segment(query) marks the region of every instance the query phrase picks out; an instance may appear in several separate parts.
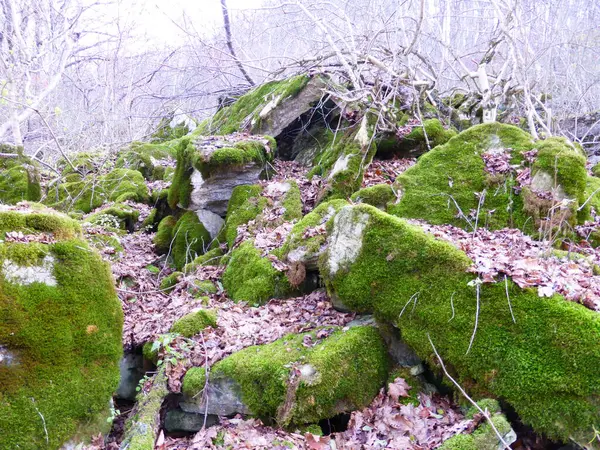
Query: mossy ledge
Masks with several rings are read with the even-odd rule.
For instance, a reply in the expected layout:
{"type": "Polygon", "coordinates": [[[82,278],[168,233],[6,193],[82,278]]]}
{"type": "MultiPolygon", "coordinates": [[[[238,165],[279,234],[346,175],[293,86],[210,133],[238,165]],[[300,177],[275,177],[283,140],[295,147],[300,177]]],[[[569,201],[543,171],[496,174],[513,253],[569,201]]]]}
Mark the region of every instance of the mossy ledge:
{"type": "MultiPolygon", "coordinates": [[[[281,426],[311,424],[340,413],[360,409],[368,405],[384,384],[388,374],[388,357],[385,345],[376,328],[366,326],[351,328],[345,331],[338,328],[328,337],[322,340],[316,337],[317,331],[295,335],[288,335],[270,344],[246,348],[218,362],[211,368],[209,381],[225,378],[234,380],[240,388],[242,400],[254,416],[259,417],[269,423],[276,422],[281,426]],[[290,375],[297,370],[298,384],[290,388],[290,375]],[[309,338],[317,344],[307,348],[302,342],[309,338]]],[[[205,368],[191,368],[184,377],[183,392],[189,398],[195,397],[205,387],[205,368]]]]}
{"type": "Polygon", "coordinates": [[[600,316],[581,305],[567,301],[559,295],[541,299],[534,290],[522,290],[513,283],[482,284],[479,288],[479,305],[478,328],[470,351],[469,346],[474,329],[478,297],[475,276],[465,272],[471,263],[464,253],[447,243],[437,240],[420,229],[368,205],[344,207],[335,218],[330,234],[329,251],[320,259],[320,268],[330,294],[355,311],[373,311],[377,317],[398,327],[405,342],[434,367],[438,364],[427,336],[430,336],[442,358],[457,374],[458,381],[476,398],[496,397],[512,405],[524,423],[553,439],[566,441],[571,437],[580,442],[589,441],[600,426],[600,378],[597,371],[600,363],[600,316]],[[512,322],[506,291],[509,296],[516,323],[512,322]],[[348,232],[355,237],[355,242],[348,243],[348,232]]]}

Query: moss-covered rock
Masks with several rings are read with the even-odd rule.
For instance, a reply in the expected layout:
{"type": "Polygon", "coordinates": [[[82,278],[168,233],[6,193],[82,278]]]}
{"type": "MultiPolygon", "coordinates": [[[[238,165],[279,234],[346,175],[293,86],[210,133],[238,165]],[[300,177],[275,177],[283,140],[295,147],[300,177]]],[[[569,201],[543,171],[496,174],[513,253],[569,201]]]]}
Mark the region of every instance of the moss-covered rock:
{"type": "Polygon", "coordinates": [[[109,267],[81,238],[79,225],[68,217],[38,208],[28,210],[0,210],[0,222],[4,231],[20,231],[26,234],[50,233],[49,243],[3,241],[0,245],[0,349],[12,357],[0,359],[0,447],[29,449],[48,448],[56,449],[69,440],[82,440],[105,429],[111,397],[119,382],[119,362],[122,352],[121,344],[123,316],[109,267]]]}
{"type": "Polygon", "coordinates": [[[41,197],[41,191],[38,167],[32,160],[24,155],[22,147],[16,147],[4,144],[0,146],[0,153],[10,154],[14,154],[16,157],[0,157],[0,203],[9,204],[13,204],[23,201],[38,201],[41,197]]]}
{"type": "Polygon", "coordinates": [[[600,178],[600,163],[598,163],[594,165],[591,170],[594,177],[596,177],[600,178]]]}
{"type": "Polygon", "coordinates": [[[156,251],[159,253],[168,253],[171,248],[174,234],[174,230],[177,223],[177,219],[173,216],[168,216],[163,218],[159,224],[158,229],[154,237],[153,241],[155,245],[156,251]]]}
{"type": "Polygon", "coordinates": [[[93,213],[85,218],[85,222],[103,226],[107,226],[132,232],[137,224],[140,212],[127,204],[119,203],[114,203],[109,206],[93,213]]]}
{"type": "Polygon", "coordinates": [[[182,277],[183,273],[179,271],[175,271],[162,279],[160,283],[160,289],[165,292],[169,292],[173,290],[180,281],[181,276],[182,277]]]}
{"type": "Polygon", "coordinates": [[[350,129],[336,139],[330,148],[323,153],[314,168],[309,172],[309,176],[320,175],[326,181],[325,186],[319,196],[320,201],[339,198],[348,199],[355,191],[359,190],[362,183],[364,170],[370,163],[376,151],[376,146],[372,138],[373,127],[370,123],[366,114],[360,124],[350,129]]]}
{"type": "Polygon", "coordinates": [[[350,199],[354,202],[357,202],[369,204],[383,210],[387,209],[388,204],[393,203],[397,200],[396,193],[391,185],[387,184],[379,184],[361,189],[353,194],[350,199]]]}
{"type": "MultiPolygon", "coordinates": [[[[200,125],[199,131],[204,134],[215,134],[224,135],[242,131],[249,131],[255,134],[263,134],[266,128],[274,128],[273,124],[268,122],[275,120],[275,112],[288,102],[293,101],[309,83],[310,79],[307,75],[298,75],[285,80],[268,82],[259,86],[242,96],[231,105],[218,111],[213,118],[200,125]]],[[[301,115],[307,108],[302,106],[299,112],[295,110],[295,117],[290,118],[292,120],[301,115]]],[[[320,99],[320,92],[315,92],[308,103],[320,99]]]]}
{"type": "Polygon", "coordinates": [[[511,163],[515,164],[522,161],[521,152],[531,150],[533,143],[531,136],[518,128],[508,125],[494,123],[476,126],[465,131],[420,157],[416,165],[408,169],[397,178],[395,188],[400,194],[400,202],[388,208],[388,212],[401,217],[423,219],[435,224],[451,224],[462,227],[469,227],[465,219],[458,216],[457,204],[465,217],[470,217],[471,211],[476,211],[479,204],[479,198],[475,193],[487,192],[479,214],[479,223],[494,229],[508,226],[522,228],[528,220],[523,211],[523,197],[514,193],[514,188],[517,184],[514,175],[501,176],[492,180],[486,171],[482,154],[491,149],[497,148],[510,150],[511,163]]]}
{"type": "Polygon", "coordinates": [[[60,158],[57,162],[56,166],[61,173],[63,177],[72,176],[74,177],[69,181],[79,181],[88,174],[96,172],[104,166],[108,165],[109,158],[104,154],[100,152],[80,152],[68,156],[70,163],[64,158],[60,158]]]}
{"type": "Polygon", "coordinates": [[[422,125],[415,126],[409,134],[404,137],[404,140],[408,146],[414,149],[417,154],[421,154],[439,145],[443,145],[449,140],[456,135],[455,131],[450,129],[446,129],[438,119],[430,119],[423,121],[422,125]]]}
{"type": "Polygon", "coordinates": [[[148,190],[143,176],[138,170],[122,169],[115,169],[100,178],[100,183],[109,201],[122,202],[126,200],[130,200],[142,203],[148,202],[149,197],[148,190]]]}
{"type": "MultiPolygon", "coordinates": [[[[388,370],[388,360],[385,345],[374,327],[355,327],[345,331],[337,329],[325,339],[318,339],[318,331],[296,335],[288,335],[270,344],[246,348],[220,361],[211,367],[208,386],[209,406],[213,386],[227,385],[234,394],[240,397],[244,407],[253,415],[269,422],[275,421],[282,426],[311,424],[338,414],[362,408],[369,404],[386,381],[388,370]],[[304,346],[307,340],[315,345],[304,346]]],[[[203,396],[196,395],[205,388],[205,368],[192,368],[186,374],[183,384],[183,391],[188,402],[200,404],[203,396]]]]}
{"type": "Polygon", "coordinates": [[[182,140],[177,152],[177,164],[168,197],[169,205],[173,208],[180,207],[193,210],[206,209],[222,216],[227,211],[227,203],[235,186],[256,183],[267,162],[272,159],[275,146],[275,141],[271,138],[258,136],[241,139],[237,136],[218,138],[209,138],[200,136],[182,140]]]}
{"type": "Polygon", "coordinates": [[[524,423],[554,439],[589,441],[600,424],[600,380],[596,368],[600,362],[600,318],[597,313],[557,295],[542,299],[532,290],[521,290],[513,282],[479,285],[472,274],[467,273],[470,261],[465,254],[448,243],[437,240],[420,229],[368,205],[344,207],[336,216],[331,229],[328,251],[321,259],[320,267],[329,291],[351,309],[358,311],[374,311],[374,315],[399,327],[403,340],[435,367],[436,362],[428,336],[434,343],[442,358],[457,374],[458,381],[477,398],[493,396],[512,404],[524,423]],[[516,323],[512,321],[507,298],[508,293],[516,323]],[[478,306],[477,332],[473,333],[478,306]]]}
{"type": "Polygon", "coordinates": [[[188,211],[182,216],[178,220],[173,230],[173,243],[171,249],[171,253],[175,267],[180,271],[188,263],[192,262],[197,256],[205,253],[208,249],[212,240],[209,233],[199,219],[196,213],[192,211],[188,211]]]}
{"type": "Polygon", "coordinates": [[[344,200],[338,199],[323,203],[301,219],[298,223],[294,225],[287,238],[281,250],[281,254],[284,259],[291,263],[302,263],[308,269],[315,269],[320,255],[326,248],[325,244],[327,239],[326,224],[333,219],[337,211],[349,203],[344,200]]]}
{"type": "Polygon", "coordinates": [[[188,115],[184,113],[181,110],[177,109],[166,116],[162,118],[158,125],[156,130],[152,135],[151,139],[152,143],[162,143],[183,137],[194,131],[197,127],[197,122],[188,115]]]}
{"type": "Polygon", "coordinates": [[[210,327],[217,328],[217,316],[214,311],[206,310],[198,310],[200,311],[193,312],[186,315],[174,322],[170,330],[170,332],[179,334],[185,337],[192,337],[205,329],[205,328],[210,327]]]}
{"type": "Polygon", "coordinates": [[[104,204],[108,199],[103,187],[98,178],[94,176],[90,176],[80,181],[70,181],[60,184],[49,190],[45,201],[48,205],[64,211],[72,212],[88,213],[104,204]]]}
{"type": "Polygon", "coordinates": [[[120,151],[114,167],[135,170],[140,172],[147,180],[162,180],[164,176],[166,169],[176,156],[176,152],[179,142],[177,141],[172,141],[162,144],[156,144],[136,142],[132,143],[128,148],[120,151]]]}
{"type": "Polygon", "coordinates": [[[272,298],[283,297],[291,291],[291,287],[284,273],[276,270],[269,259],[261,256],[260,251],[255,248],[252,242],[246,241],[233,250],[222,280],[223,284],[229,295],[235,301],[245,301],[251,304],[261,304],[272,298]]]}
{"type": "Polygon", "coordinates": [[[219,246],[210,250],[202,255],[195,258],[192,262],[185,265],[183,269],[184,273],[193,273],[198,267],[205,266],[218,266],[222,264],[223,252],[219,246]]]}

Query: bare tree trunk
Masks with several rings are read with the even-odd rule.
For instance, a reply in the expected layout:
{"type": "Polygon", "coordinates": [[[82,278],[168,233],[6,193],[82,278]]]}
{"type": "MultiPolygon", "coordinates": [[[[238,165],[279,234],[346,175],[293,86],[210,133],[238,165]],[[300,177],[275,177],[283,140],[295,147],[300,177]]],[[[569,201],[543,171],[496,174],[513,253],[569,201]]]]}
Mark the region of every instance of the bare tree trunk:
{"type": "Polygon", "coordinates": [[[227,45],[232,57],[233,57],[240,71],[249,84],[253,86],[256,84],[249,75],[242,64],[237,55],[233,46],[232,39],[230,22],[229,17],[229,13],[227,5],[226,0],[221,0],[222,16],[223,14],[225,33],[226,31],[227,45]]]}

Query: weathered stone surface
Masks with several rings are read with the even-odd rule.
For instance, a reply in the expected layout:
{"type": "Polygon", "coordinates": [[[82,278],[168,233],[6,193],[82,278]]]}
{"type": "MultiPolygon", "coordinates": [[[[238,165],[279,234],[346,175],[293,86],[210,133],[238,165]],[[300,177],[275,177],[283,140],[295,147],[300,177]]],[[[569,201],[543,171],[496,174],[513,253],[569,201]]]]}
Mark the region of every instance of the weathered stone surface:
{"type": "Polygon", "coordinates": [[[250,163],[242,166],[233,167],[213,175],[209,179],[204,179],[199,171],[195,169],[192,175],[191,180],[193,188],[190,198],[189,210],[208,210],[222,217],[226,215],[228,202],[234,188],[239,185],[249,185],[257,183],[261,172],[265,168],[255,163],[250,163]]]}
{"type": "Polygon", "coordinates": [[[202,209],[196,211],[196,216],[197,214],[199,220],[209,233],[212,240],[217,236],[224,224],[224,219],[220,215],[208,210],[202,209]]]}
{"type": "Polygon", "coordinates": [[[188,413],[178,409],[176,409],[166,411],[164,426],[165,430],[170,433],[179,433],[183,432],[188,433],[194,433],[199,431],[204,427],[209,427],[218,424],[219,420],[218,416],[214,415],[207,415],[205,420],[205,414],[188,413]]]}
{"type": "Polygon", "coordinates": [[[238,383],[234,379],[224,377],[222,378],[215,378],[206,386],[205,391],[194,396],[185,395],[183,400],[180,404],[180,408],[185,412],[197,414],[202,414],[206,413],[211,415],[224,416],[232,415],[237,413],[244,414],[248,414],[251,410],[243,403],[241,396],[241,389],[238,383]]]}
{"type": "Polygon", "coordinates": [[[122,357],[119,365],[120,373],[120,378],[119,385],[116,392],[116,397],[121,399],[134,401],[136,397],[138,384],[143,377],[145,373],[143,369],[143,356],[138,354],[128,353],[122,357]]]}

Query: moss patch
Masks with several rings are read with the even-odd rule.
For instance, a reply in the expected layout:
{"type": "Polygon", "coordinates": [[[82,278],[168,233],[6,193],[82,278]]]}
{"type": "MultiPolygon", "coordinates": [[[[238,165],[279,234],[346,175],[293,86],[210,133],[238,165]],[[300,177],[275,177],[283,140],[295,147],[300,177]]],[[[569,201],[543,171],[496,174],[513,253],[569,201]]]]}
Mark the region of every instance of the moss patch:
{"type": "Polygon", "coordinates": [[[155,245],[156,249],[158,253],[167,253],[171,247],[173,239],[174,231],[175,227],[177,223],[177,219],[173,216],[168,216],[163,218],[159,224],[158,229],[154,237],[153,241],[155,245]]]}
{"type": "Polygon", "coordinates": [[[262,187],[258,185],[243,185],[241,186],[236,186],[233,190],[228,206],[225,224],[220,236],[222,240],[226,241],[229,247],[232,247],[236,239],[238,226],[245,224],[254,219],[262,212],[267,205],[267,199],[261,195],[262,191],[262,187]]]}
{"type": "Polygon", "coordinates": [[[368,215],[360,251],[355,260],[332,274],[329,254],[321,259],[321,270],[330,292],[339,297],[344,304],[357,311],[374,311],[377,317],[395,324],[400,330],[404,341],[435,367],[436,362],[427,335],[431,336],[443,360],[458,373],[458,381],[476,397],[497,397],[511,404],[524,422],[552,438],[566,440],[571,436],[580,441],[592,439],[592,426],[599,427],[600,407],[600,380],[596,369],[600,363],[600,318],[597,313],[556,295],[550,298],[540,298],[534,290],[522,290],[510,281],[507,285],[516,323],[512,322],[504,284],[483,284],[480,289],[480,311],[477,331],[471,350],[467,353],[474,327],[478,291],[472,282],[475,276],[465,273],[470,263],[466,255],[448,243],[439,241],[417,228],[367,205],[358,205],[339,211],[350,217],[368,215]],[[452,304],[455,314],[452,321],[452,304]]]}
{"type": "MultiPolygon", "coordinates": [[[[319,340],[314,332],[297,335],[289,335],[270,344],[246,348],[218,362],[211,368],[210,380],[222,377],[233,379],[241,388],[242,399],[253,414],[269,422],[275,421],[284,426],[316,423],[321,419],[332,417],[339,413],[359,409],[369,404],[387,378],[388,365],[387,350],[376,329],[371,327],[355,327],[345,331],[337,330],[324,340],[319,340]],[[304,375],[300,375],[297,385],[290,388],[290,367],[304,368],[304,375]],[[306,348],[304,344],[307,334],[316,345],[306,348]]],[[[193,368],[184,376],[183,393],[193,397],[204,387],[205,376],[203,368],[193,368]]]]}
{"type": "Polygon", "coordinates": [[[115,203],[108,207],[94,213],[86,218],[85,221],[93,224],[102,225],[108,224],[113,227],[125,230],[133,231],[134,227],[138,220],[140,212],[128,205],[120,203],[115,203]]]}
{"type": "Polygon", "coordinates": [[[121,202],[127,200],[131,200],[142,203],[148,202],[149,197],[148,190],[143,176],[139,171],[127,169],[114,169],[109,173],[101,177],[100,181],[109,201],[121,202]]]}
{"type": "Polygon", "coordinates": [[[0,448],[57,448],[76,434],[82,425],[95,420],[107,410],[108,403],[119,382],[119,362],[122,352],[121,342],[123,317],[120,303],[116,295],[110,270],[97,253],[90,250],[85,242],[75,238],[65,238],[79,227],[75,225],[66,226],[70,219],[42,215],[23,220],[30,226],[37,221],[37,229],[55,228],[65,239],[53,244],[0,243],[0,268],[8,260],[24,265],[38,265],[41,256],[51,256],[54,260],[52,275],[56,281],[55,285],[36,282],[21,285],[8,280],[3,273],[0,277],[0,345],[16,352],[18,364],[10,367],[0,366],[0,424],[11,424],[0,433],[0,448]],[[44,416],[48,432],[49,444],[38,412],[44,416]]]}
{"type": "Polygon", "coordinates": [[[189,210],[178,220],[173,232],[172,256],[175,267],[180,270],[188,263],[194,260],[197,256],[205,253],[211,242],[210,234],[199,220],[195,212],[189,210]]]}
{"type": "Polygon", "coordinates": [[[174,322],[169,332],[180,334],[185,337],[192,337],[208,327],[217,328],[217,314],[213,311],[205,310],[201,310],[196,312],[190,313],[174,322]]]}
{"type": "Polygon", "coordinates": [[[176,154],[176,150],[179,144],[179,141],[172,141],[162,144],[156,144],[136,142],[132,143],[128,148],[120,151],[114,167],[135,170],[140,172],[147,180],[160,180],[164,178],[165,168],[171,158],[175,158],[176,154]]]}
{"type": "Polygon", "coordinates": [[[246,241],[234,249],[222,279],[223,285],[231,298],[235,301],[246,301],[252,304],[261,304],[272,298],[280,297],[286,295],[291,289],[285,274],[276,270],[269,259],[261,256],[260,251],[255,248],[251,242],[246,241]]]}
{"type": "Polygon", "coordinates": [[[361,189],[353,194],[350,199],[354,202],[359,202],[369,204],[378,208],[385,210],[388,204],[396,201],[397,199],[396,195],[392,186],[388,184],[379,184],[373,186],[361,189]]]}
{"type": "Polygon", "coordinates": [[[203,134],[215,134],[224,135],[229,134],[249,128],[248,124],[254,128],[258,127],[260,123],[260,119],[259,114],[266,104],[273,99],[278,98],[282,100],[296,96],[306,85],[310,78],[305,75],[299,75],[285,80],[266,83],[259,86],[241,97],[234,103],[230,106],[222,109],[216,113],[214,117],[209,121],[205,122],[199,126],[199,132],[203,134]]]}
{"type": "MultiPolygon", "coordinates": [[[[490,184],[481,154],[490,148],[500,148],[512,149],[512,164],[522,161],[521,152],[532,149],[533,141],[528,134],[513,126],[495,123],[475,126],[454,137],[444,144],[421,156],[415,166],[409,168],[397,178],[395,189],[401,193],[401,200],[397,205],[389,206],[388,212],[401,217],[423,219],[435,224],[450,224],[465,228],[469,227],[464,219],[457,216],[456,202],[465,215],[469,216],[472,210],[477,210],[479,199],[475,194],[486,190],[485,200],[480,212],[479,224],[494,229],[508,226],[522,229],[526,221],[531,222],[522,211],[523,203],[521,196],[515,194],[513,188],[516,184],[514,177],[510,176],[490,184]]],[[[530,230],[534,227],[530,223],[530,230]]]]}

